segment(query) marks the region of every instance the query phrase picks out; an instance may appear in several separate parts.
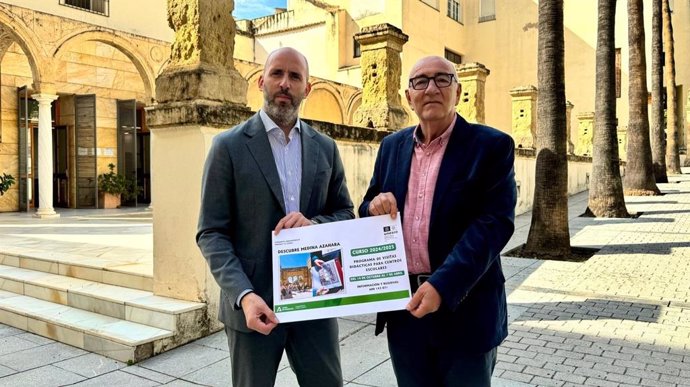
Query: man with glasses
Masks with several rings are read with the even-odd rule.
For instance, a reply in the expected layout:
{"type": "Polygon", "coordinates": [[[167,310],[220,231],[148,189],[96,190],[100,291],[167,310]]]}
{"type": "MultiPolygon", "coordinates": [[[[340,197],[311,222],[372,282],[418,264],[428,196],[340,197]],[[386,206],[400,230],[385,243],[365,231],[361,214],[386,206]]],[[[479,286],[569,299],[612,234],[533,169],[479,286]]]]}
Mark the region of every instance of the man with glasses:
{"type": "Polygon", "coordinates": [[[399,386],[490,386],[498,346],[507,335],[507,314],[505,288],[499,253],[513,234],[516,191],[513,168],[514,144],[510,136],[498,130],[480,124],[470,124],[455,112],[461,92],[453,64],[441,57],[427,57],[418,61],[411,70],[406,97],[420,124],[387,136],[382,142],[369,188],[359,209],[360,217],[388,214],[393,217],[400,211],[413,296],[406,310],[378,314],[376,335],[386,326],[390,353],[399,386]]]}

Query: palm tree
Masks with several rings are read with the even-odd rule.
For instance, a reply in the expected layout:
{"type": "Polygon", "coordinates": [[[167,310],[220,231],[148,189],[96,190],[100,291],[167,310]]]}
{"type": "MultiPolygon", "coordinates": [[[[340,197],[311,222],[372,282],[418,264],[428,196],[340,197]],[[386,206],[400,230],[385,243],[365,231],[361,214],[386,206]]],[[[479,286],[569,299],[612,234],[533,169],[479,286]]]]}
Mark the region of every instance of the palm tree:
{"type": "Polygon", "coordinates": [[[540,93],[537,105],[537,124],[536,139],[537,151],[534,202],[531,225],[526,245],[523,251],[523,255],[558,259],[569,255],[571,251],[568,226],[567,165],[566,110],[564,68],[564,41],[563,0],[540,0],[538,12],[538,88],[540,93]]]}
{"type": "Polygon", "coordinates": [[[666,170],[666,146],[662,92],[663,90],[663,56],[662,29],[662,0],[653,0],[652,5],[652,45],[651,62],[652,66],[651,77],[652,98],[651,107],[651,144],[654,174],[656,183],[664,183],[668,182],[666,170]]]}
{"type": "Polygon", "coordinates": [[[598,29],[596,58],[595,128],[593,132],[592,178],[590,182],[588,207],[586,213],[599,217],[628,217],[629,215],[625,206],[619,160],[617,138],[615,78],[615,18],[616,0],[598,0],[598,29]]]}
{"type": "Polygon", "coordinates": [[[679,133],[677,121],[677,97],[675,77],[674,39],[669,0],[663,0],[662,4],[663,30],[663,34],[665,57],[666,90],[667,92],[666,105],[667,124],[666,128],[667,138],[666,156],[667,172],[673,174],[681,174],[679,152],[679,133]]]}
{"type": "Polygon", "coordinates": [[[628,32],[629,54],[629,113],[626,173],[624,180],[624,194],[633,196],[658,195],[660,191],[656,185],[652,163],[647,103],[648,97],[646,79],[645,40],[643,10],[643,0],[628,0],[628,32]]]}

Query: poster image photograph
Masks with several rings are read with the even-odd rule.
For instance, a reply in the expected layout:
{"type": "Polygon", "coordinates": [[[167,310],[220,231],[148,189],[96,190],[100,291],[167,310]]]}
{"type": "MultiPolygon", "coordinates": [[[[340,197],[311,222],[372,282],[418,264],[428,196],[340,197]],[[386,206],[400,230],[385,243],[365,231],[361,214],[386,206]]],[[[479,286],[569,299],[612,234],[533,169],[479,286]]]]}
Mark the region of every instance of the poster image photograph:
{"type": "Polygon", "coordinates": [[[281,300],[294,299],[306,299],[318,297],[330,294],[345,294],[342,265],[341,250],[337,250],[329,251],[317,250],[303,253],[287,254],[279,256],[281,284],[280,291],[281,300]]]}

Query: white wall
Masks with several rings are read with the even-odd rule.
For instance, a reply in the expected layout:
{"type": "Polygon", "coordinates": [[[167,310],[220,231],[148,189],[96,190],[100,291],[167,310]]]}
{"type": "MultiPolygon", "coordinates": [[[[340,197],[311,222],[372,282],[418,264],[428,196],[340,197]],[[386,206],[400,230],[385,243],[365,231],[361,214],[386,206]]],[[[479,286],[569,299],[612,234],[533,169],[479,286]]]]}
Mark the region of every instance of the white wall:
{"type": "MultiPolygon", "coordinates": [[[[347,183],[351,197],[356,209],[360,205],[371,178],[379,146],[372,144],[359,144],[348,141],[338,140],[337,144],[344,164],[347,183]]],[[[516,216],[532,209],[534,194],[536,158],[532,157],[516,156],[514,167],[516,183],[519,187],[518,198],[516,206],[516,216]]],[[[568,196],[587,190],[592,169],[591,162],[568,161],[568,196]]]]}
{"type": "MultiPolygon", "coordinates": [[[[516,216],[532,209],[534,195],[535,183],[536,158],[517,156],[515,162],[516,181],[519,186],[518,199],[516,207],[516,216]]],[[[582,162],[568,161],[568,196],[587,190],[592,168],[591,163],[587,162],[582,162]]]]}

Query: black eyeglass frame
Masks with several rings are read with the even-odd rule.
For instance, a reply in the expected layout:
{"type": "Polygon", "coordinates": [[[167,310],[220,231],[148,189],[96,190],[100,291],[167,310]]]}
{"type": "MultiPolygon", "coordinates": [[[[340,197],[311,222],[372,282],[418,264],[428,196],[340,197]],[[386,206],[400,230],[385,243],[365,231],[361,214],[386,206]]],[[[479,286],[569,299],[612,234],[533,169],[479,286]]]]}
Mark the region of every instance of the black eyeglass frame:
{"type": "Polygon", "coordinates": [[[429,85],[432,80],[438,89],[449,87],[453,82],[453,80],[457,79],[455,74],[449,73],[438,73],[431,77],[422,75],[409,79],[408,86],[413,89],[419,91],[427,89],[429,85]],[[443,86],[438,84],[437,79],[440,77],[450,77],[447,85],[443,86]],[[418,80],[422,80],[422,79],[426,80],[426,83],[423,88],[415,87],[415,81],[418,80]]]}

